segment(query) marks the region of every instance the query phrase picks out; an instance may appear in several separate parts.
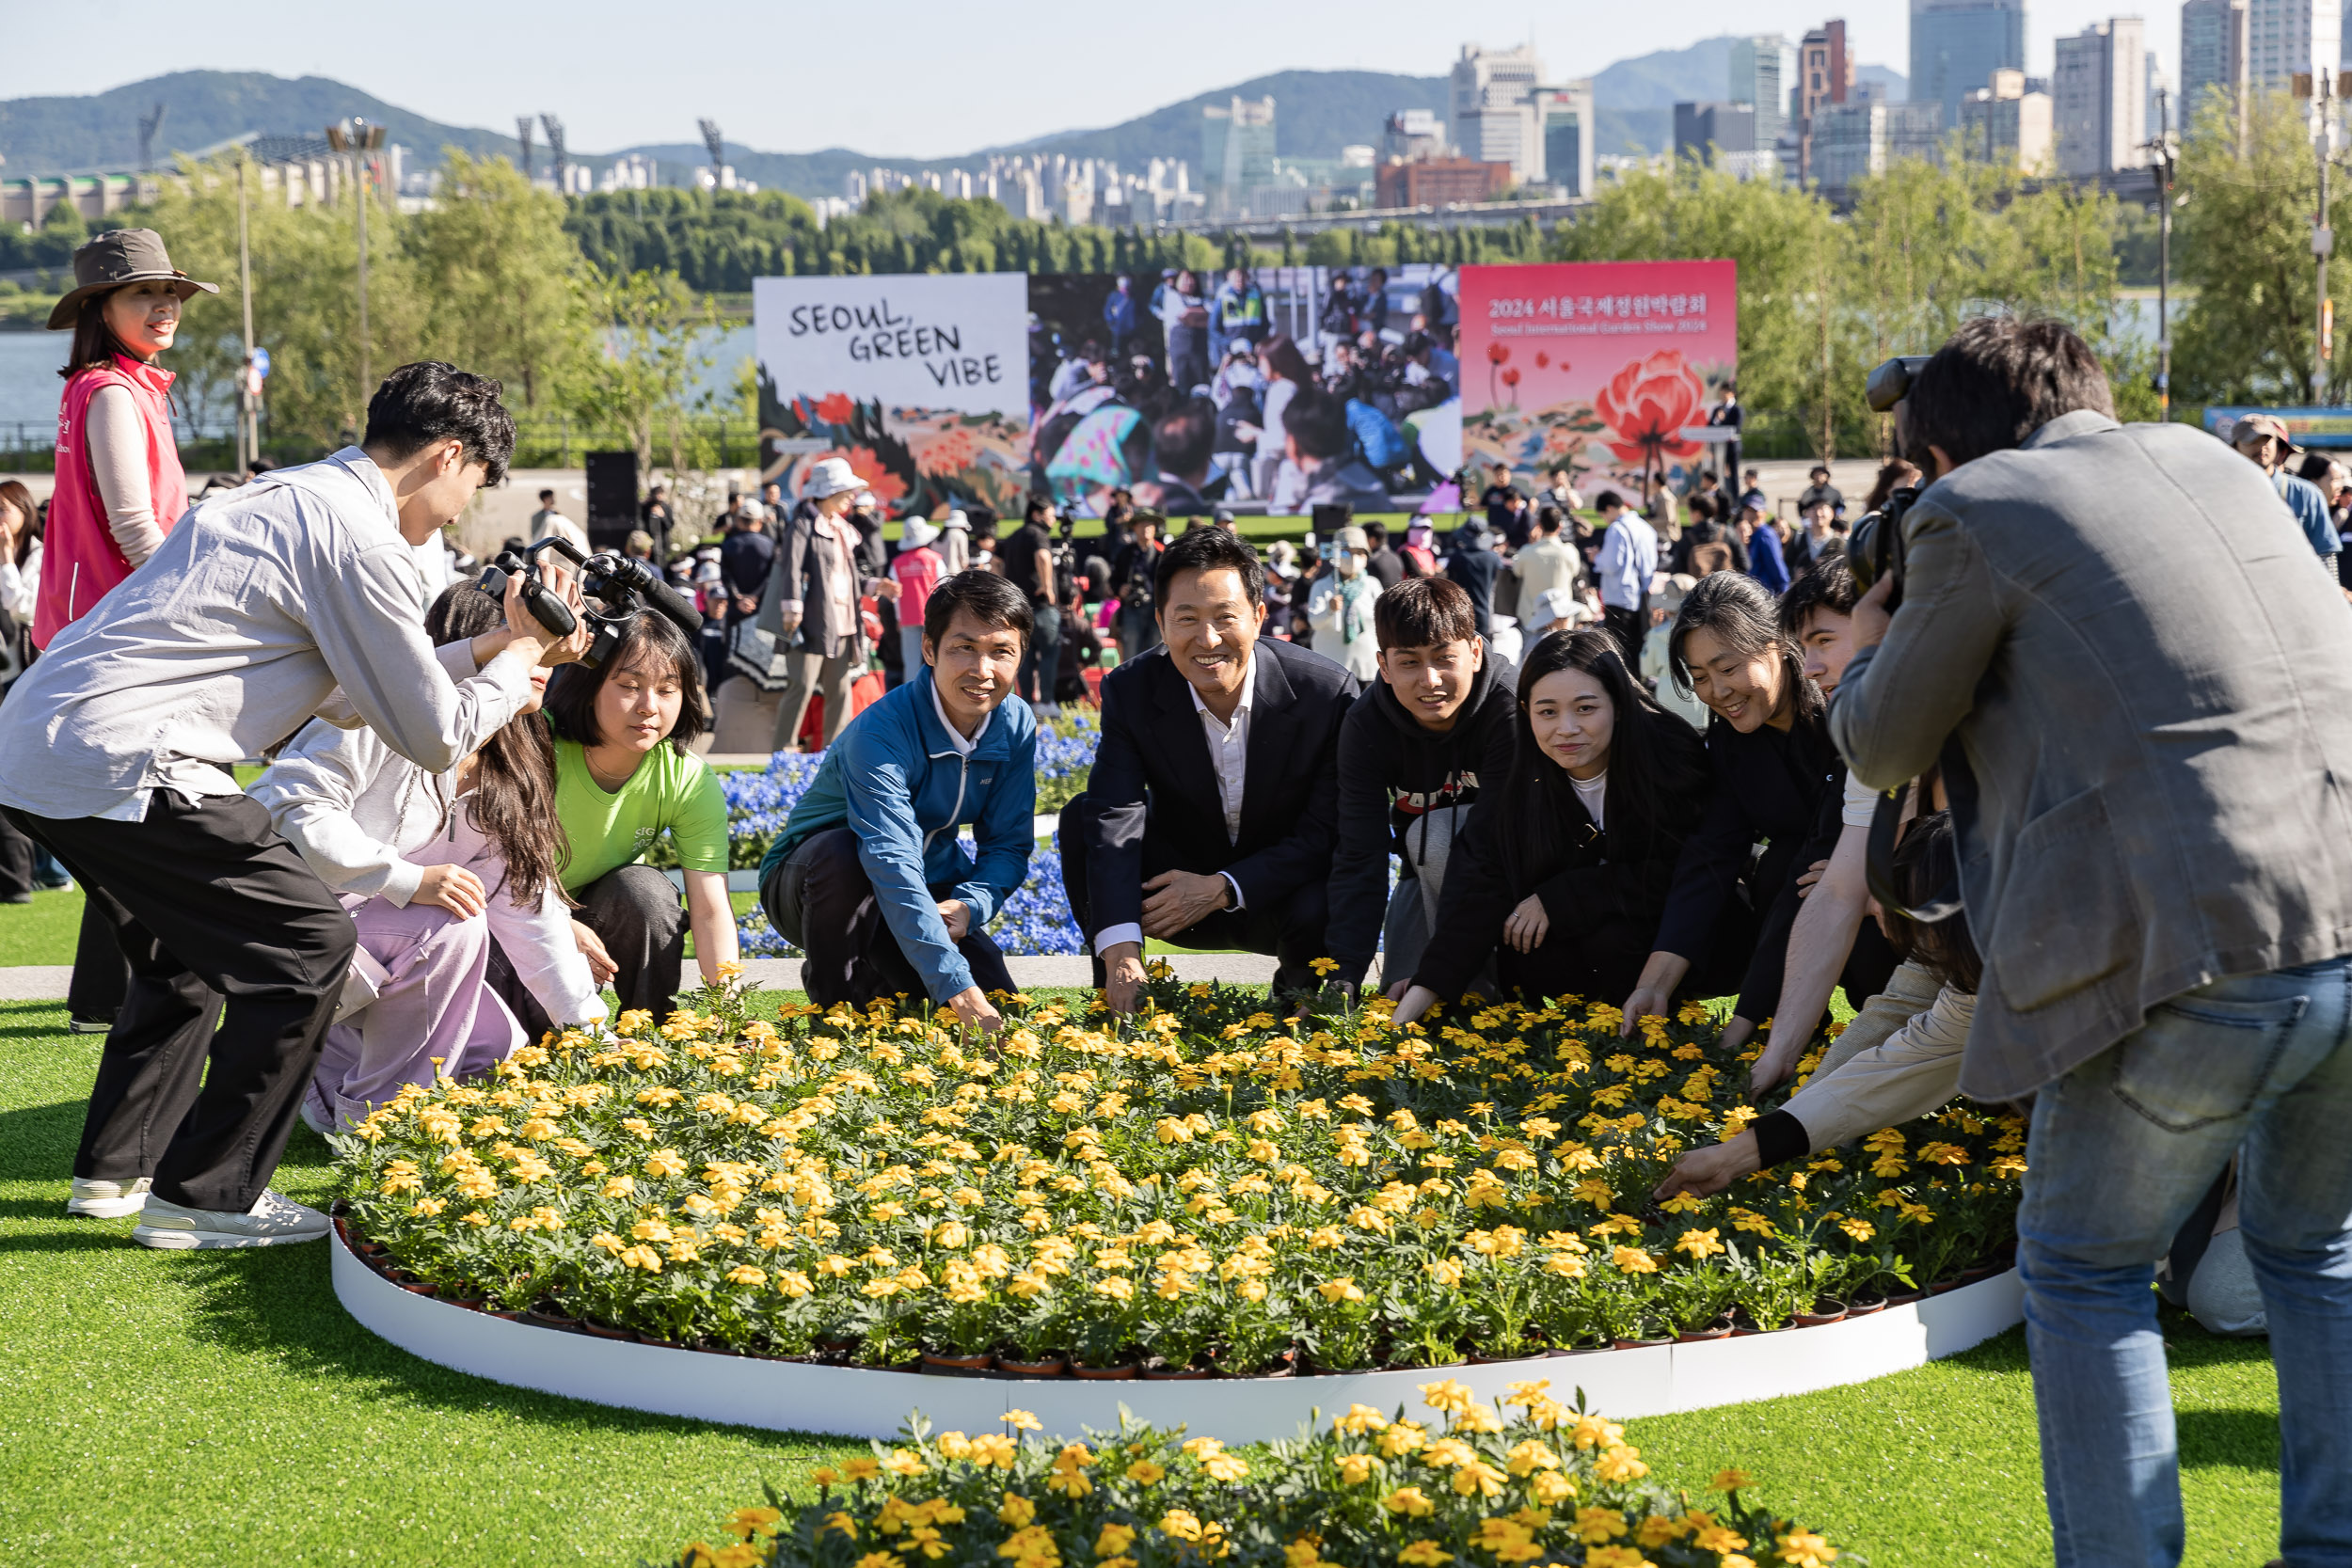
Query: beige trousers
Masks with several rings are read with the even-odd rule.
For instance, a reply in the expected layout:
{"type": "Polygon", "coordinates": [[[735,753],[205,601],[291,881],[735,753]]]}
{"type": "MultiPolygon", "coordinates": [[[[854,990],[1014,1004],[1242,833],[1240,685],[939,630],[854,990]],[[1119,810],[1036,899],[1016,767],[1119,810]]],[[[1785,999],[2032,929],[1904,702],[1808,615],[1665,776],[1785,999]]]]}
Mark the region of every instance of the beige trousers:
{"type": "Polygon", "coordinates": [[[850,716],[851,688],[866,664],[858,641],[851,638],[834,655],[797,651],[788,655],[789,681],[778,705],[772,749],[779,751],[794,749],[810,697],[821,694],[826,699],[822,723],[822,744],[829,749],[850,716]]]}

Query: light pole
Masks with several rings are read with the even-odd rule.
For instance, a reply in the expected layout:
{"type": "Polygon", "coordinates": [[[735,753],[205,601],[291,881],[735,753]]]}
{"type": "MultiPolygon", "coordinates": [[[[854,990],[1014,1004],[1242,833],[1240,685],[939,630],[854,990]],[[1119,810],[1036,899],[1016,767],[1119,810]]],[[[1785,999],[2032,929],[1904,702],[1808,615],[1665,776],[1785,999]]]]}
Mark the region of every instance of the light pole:
{"type": "Polygon", "coordinates": [[[358,364],[360,406],[363,411],[373,390],[371,380],[371,346],[368,309],[367,266],[368,261],[367,224],[371,161],[361,156],[383,147],[387,128],[356,118],[346,125],[338,123],[325,129],[331,149],[348,154],[357,206],[358,364]]]}
{"type": "Polygon", "coordinates": [[[243,323],[244,370],[240,379],[240,403],[238,467],[241,474],[248,472],[252,460],[258,456],[258,432],[253,369],[255,354],[247,213],[247,173],[250,160],[241,153],[238,164],[238,224],[240,294],[243,323]]]}
{"type": "Polygon", "coordinates": [[[2172,190],[2177,160],[2173,143],[2169,132],[2169,93],[2160,87],[2156,93],[2158,119],[2155,137],[2145,146],[2153,155],[2159,196],[2159,312],[2157,347],[2159,357],[2156,384],[2160,407],[2159,422],[2169,421],[2169,268],[2173,202],[2172,190]]]}

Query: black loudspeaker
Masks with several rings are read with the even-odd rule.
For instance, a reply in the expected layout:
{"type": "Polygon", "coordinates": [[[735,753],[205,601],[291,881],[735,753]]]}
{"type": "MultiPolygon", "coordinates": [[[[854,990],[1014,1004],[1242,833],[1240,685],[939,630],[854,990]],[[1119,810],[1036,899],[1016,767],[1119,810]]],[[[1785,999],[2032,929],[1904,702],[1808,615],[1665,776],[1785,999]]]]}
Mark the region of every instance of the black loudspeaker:
{"type": "Polygon", "coordinates": [[[634,451],[593,451],[586,454],[587,514],[586,528],[593,550],[622,550],[628,533],[640,526],[637,455],[634,451]]]}

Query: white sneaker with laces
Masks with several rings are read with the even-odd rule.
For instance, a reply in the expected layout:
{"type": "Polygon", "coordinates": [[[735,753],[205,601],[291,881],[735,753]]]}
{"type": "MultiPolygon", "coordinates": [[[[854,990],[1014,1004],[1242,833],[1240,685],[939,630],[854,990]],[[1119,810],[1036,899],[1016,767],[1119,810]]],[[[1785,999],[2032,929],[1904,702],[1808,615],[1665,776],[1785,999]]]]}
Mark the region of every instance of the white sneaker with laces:
{"type": "Polygon", "coordinates": [[[148,1202],[151,1180],[144,1177],[127,1184],[102,1180],[74,1178],[66,1210],[70,1217],[116,1218],[140,1212],[148,1202]]]}
{"type": "Polygon", "coordinates": [[[199,1210],[151,1196],[132,1239],[148,1247],[171,1250],[247,1247],[301,1243],[325,1238],[332,1227],[327,1215],[265,1190],[248,1213],[199,1210]]]}

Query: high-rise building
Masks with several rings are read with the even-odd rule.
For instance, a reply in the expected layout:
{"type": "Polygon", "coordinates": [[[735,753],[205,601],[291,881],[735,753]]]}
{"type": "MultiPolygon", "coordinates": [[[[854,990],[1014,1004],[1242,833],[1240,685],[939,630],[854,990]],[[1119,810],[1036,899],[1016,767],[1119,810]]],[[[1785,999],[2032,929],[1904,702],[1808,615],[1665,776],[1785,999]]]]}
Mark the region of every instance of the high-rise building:
{"type": "Polygon", "coordinates": [[[1756,118],[1756,147],[1770,150],[1778,139],[1786,118],[1787,89],[1790,62],[1788,46],[1779,33],[1734,39],[1730,49],[1727,102],[1753,104],[1756,118]]]}
{"type": "Polygon", "coordinates": [[[1813,178],[1821,191],[1835,201],[1851,194],[1851,188],[1867,176],[1884,172],[1893,164],[1906,160],[1932,160],[1938,155],[1942,108],[1933,103],[1850,102],[1823,105],[1812,122],[1813,178]]]}
{"type": "Polygon", "coordinates": [[[2233,110],[2240,103],[2249,79],[2249,0],[2184,0],[2181,20],[2181,95],[2173,114],[2175,127],[2185,132],[2193,128],[2199,112],[2208,95],[2217,91],[2233,110]]]}
{"type": "Polygon", "coordinates": [[[1381,161],[1396,160],[1409,162],[1442,156],[1447,149],[1445,126],[1434,112],[1426,109],[1407,109],[1390,116],[1384,124],[1381,161]]]}
{"type": "Polygon", "coordinates": [[[2054,135],[2058,171],[2071,178],[2091,178],[2145,164],[2146,57],[2140,18],[2123,17],[2091,24],[2077,37],[2058,39],[2054,85],[2054,135]]]}
{"type": "Polygon", "coordinates": [[[1587,198],[1595,195],[1595,114],[1593,86],[1589,78],[1535,89],[1529,102],[1540,137],[1545,179],[1572,198],[1587,198]]]}
{"type": "Polygon", "coordinates": [[[1808,183],[1820,178],[1814,165],[1813,125],[1829,106],[1847,103],[1853,87],[1853,63],[1846,48],[1846,29],[1843,20],[1835,20],[1806,33],[1798,46],[1796,79],[1790,89],[1789,113],[1794,137],[1798,179],[1808,183]]]}
{"type": "Polygon", "coordinates": [[[1961,100],[1988,84],[1994,70],[2023,69],[2025,62],[2026,8],[2023,0],[1912,0],[1911,16],[1909,98],[1914,103],[1933,101],[1942,106],[1942,123],[1947,127],[1959,124],[1961,100]]]}
{"type": "Polygon", "coordinates": [[[2249,0],[2249,84],[2258,90],[2286,92],[2295,74],[2333,71],[2340,66],[2343,13],[2336,0],[2249,0]]]}
{"type": "Polygon", "coordinates": [[[1962,100],[1960,126],[1963,154],[1972,159],[2000,165],[2025,174],[2043,173],[2052,157],[2053,104],[2049,92],[2029,90],[2026,78],[2021,70],[2004,69],[1994,72],[1989,86],[1974,91],[1962,100]]]}
{"type": "Polygon", "coordinates": [[[1688,102],[1674,105],[1675,153],[1677,159],[1691,158],[1704,165],[1714,165],[1717,153],[1730,154],[1753,152],[1757,147],[1757,114],[1754,105],[1746,103],[1688,102]]]}
{"type": "Polygon", "coordinates": [[[1531,44],[1503,51],[1488,51],[1474,43],[1464,43],[1451,71],[1451,120],[1453,142],[1463,157],[1472,161],[1509,163],[1518,183],[1540,182],[1545,178],[1544,145],[1531,100],[1543,76],[1542,65],[1531,44]]]}
{"type": "Polygon", "coordinates": [[[1228,105],[1209,105],[1202,108],[1204,183],[1208,189],[1211,207],[1219,213],[1246,213],[1248,205],[1248,191],[1273,183],[1276,136],[1276,101],[1270,96],[1253,102],[1234,96],[1228,105]]]}

